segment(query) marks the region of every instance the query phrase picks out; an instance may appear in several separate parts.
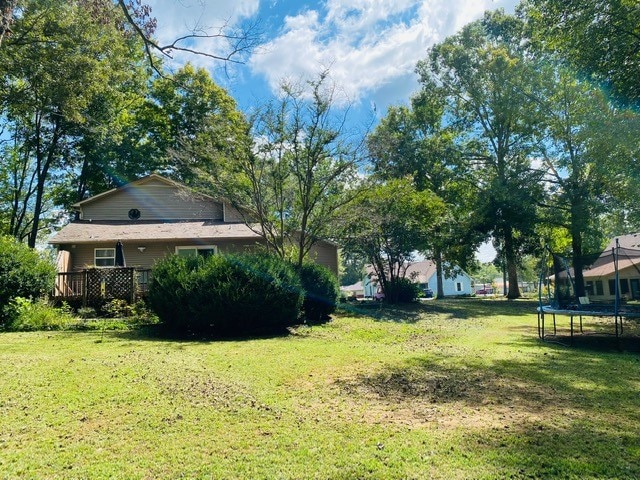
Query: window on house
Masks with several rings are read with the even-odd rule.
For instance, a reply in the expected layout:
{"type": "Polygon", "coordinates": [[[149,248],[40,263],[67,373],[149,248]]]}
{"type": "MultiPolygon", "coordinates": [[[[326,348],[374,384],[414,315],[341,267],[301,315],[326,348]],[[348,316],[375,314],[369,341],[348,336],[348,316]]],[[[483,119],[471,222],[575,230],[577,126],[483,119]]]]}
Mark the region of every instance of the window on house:
{"type": "Polygon", "coordinates": [[[604,292],[603,283],[601,280],[597,280],[596,282],[595,280],[595,289],[596,295],[600,295],[600,296],[604,295],[604,292]]]}
{"type": "Polygon", "coordinates": [[[115,248],[98,248],[94,250],[94,265],[98,267],[109,267],[115,266],[115,248]]]}
{"type": "Polygon", "coordinates": [[[208,257],[217,253],[217,247],[212,245],[205,246],[176,246],[176,254],[180,256],[191,257],[199,256],[208,257]]]}
{"type": "Polygon", "coordinates": [[[620,279],[620,294],[625,295],[627,295],[629,292],[629,286],[628,279],[620,279]]]}
{"type": "Polygon", "coordinates": [[[594,294],[594,282],[592,281],[587,281],[585,287],[586,294],[589,296],[593,296],[594,294]]]}
{"type": "Polygon", "coordinates": [[[615,281],[614,279],[610,279],[609,281],[608,279],[609,289],[609,294],[611,295],[615,295],[616,290],[615,281]]]}
{"type": "Polygon", "coordinates": [[[456,290],[457,292],[461,292],[462,290],[462,283],[460,282],[456,282],[456,290]]]}

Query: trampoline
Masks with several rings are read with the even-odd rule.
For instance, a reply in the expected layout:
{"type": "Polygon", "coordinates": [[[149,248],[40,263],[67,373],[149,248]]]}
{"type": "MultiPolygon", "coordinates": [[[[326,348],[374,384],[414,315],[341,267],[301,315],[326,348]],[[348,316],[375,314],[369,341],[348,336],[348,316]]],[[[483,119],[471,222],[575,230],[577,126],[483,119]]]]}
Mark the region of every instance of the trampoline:
{"type": "MultiPolygon", "coordinates": [[[[631,321],[637,322],[640,317],[640,248],[621,247],[619,239],[615,239],[605,251],[596,255],[587,255],[577,259],[557,254],[547,248],[548,256],[543,261],[539,280],[538,331],[539,338],[544,341],[553,336],[553,341],[558,341],[558,316],[569,317],[569,341],[572,345],[575,334],[595,333],[601,335],[614,335],[618,341],[624,331],[625,323],[631,321]],[[612,325],[609,331],[585,332],[584,323],[585,317],[597,317],[612,325]],[[550,316],[552,320],[552,326],[548,327],[546,323],[550,316]]],[[[633,236],[624,237],[626,244],[640,245],[640,236],[633,236]]]]}

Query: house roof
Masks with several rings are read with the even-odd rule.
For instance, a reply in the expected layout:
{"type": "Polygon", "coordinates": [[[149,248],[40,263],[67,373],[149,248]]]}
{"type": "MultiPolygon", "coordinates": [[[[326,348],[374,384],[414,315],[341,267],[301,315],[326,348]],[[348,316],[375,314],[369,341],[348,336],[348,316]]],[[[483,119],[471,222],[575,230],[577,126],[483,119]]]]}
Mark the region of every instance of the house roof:
{"type": "Polygon", "coordinates": [[[342,291],[349,292],[354,292],[363,291],[364,287],[362,281],[359,281],[354,284],[346,286],[340,286],[340,290],[342,291]]]}
{"type": "MultiPolygon", "coordinates": [[[[409,265],[406,272],[406,277],[417,283],[428,283],[433,276],[437,274],[437,270],[435,262],[431,260],[423,260],[425,261],[414,262],[409,265]]],[[[372,266],[368,265],[366,268],[366,272],[370,277],[375,276],[375,272],[372,266]]],[[[456,267],[455,272],[459,275],[469,276],[463,271],[456,267]]]]}
{"type": "Polygon", "coordinates": [[[426,260],[424,261],[416,262],[411,264],[407,269],[406,273],[406,277],[411,279],[417,283],[428,283],[431,278],[436,274],[436,263],[430,260],[426,260]]]}
{"type": "Polygon", "coordinates": [[[616,240],[621,248],[640,249],[640,233],[635,233],[617,237],[611,240],[605,250],[606,251],[610,252],[612,248],[616,248],[616,240]]]}
{"type": "Polygon", "coordinates": [[[618,272],[628,269],[634,269],[640,274],[640,233],[635,233],[614,238],[609,243],[600,256],[593,264],[590,268],[585,268],[583,274],[584,278],[593,279],[610,276],[615,273],[615,267],[613,259],[612,251],[617,245],[621,246],[618,252],[618,272]]]}
{"type": "Polygon", "coordinates": [[[65,244],[77,244],[103,242],[128,241],[157,241],[180,240],[215,239],[258,239],[260,236],[243,223],[228,223],[217,221],[198,220],[197,221],[157,222],[92,221],[78,221],[69,223],[50,239],[48,243],[56,245],[65,244]]]}

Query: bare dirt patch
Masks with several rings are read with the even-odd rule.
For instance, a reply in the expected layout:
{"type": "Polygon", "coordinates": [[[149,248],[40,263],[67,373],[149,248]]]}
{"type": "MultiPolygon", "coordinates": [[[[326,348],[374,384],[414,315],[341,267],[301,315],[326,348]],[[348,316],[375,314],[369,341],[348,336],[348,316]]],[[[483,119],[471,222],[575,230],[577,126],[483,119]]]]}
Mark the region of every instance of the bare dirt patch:
{"type": "Polygon", "coordinates": [[[354,402],[367,402],[366,419],[374,423],[385,422],[416,426],[429,424],[447,428],[467,426],[508,428],[512,425],[527,421],[536,421],[543,418],[545,408],[552,406],[563,408],[572,415],[578,413],[572,408],[562,407],[563,403],[553,388],[499,375],[489,370],[476,371],[469,369],[445,369],[435,366],[431,369],[419,368],[390,369],[373,374],[340,379],[334,383],[340,394],[354,402]]]}

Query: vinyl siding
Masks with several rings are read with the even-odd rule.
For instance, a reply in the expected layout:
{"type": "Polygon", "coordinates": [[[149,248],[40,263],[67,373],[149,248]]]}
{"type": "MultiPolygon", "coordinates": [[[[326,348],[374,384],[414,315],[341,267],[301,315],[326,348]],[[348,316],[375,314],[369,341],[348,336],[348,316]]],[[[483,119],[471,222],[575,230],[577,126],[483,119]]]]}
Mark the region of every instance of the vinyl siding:
{"type": "MultiPolygon", "coordinates": [[[[471,282],[471,278],[464,274],[460,274],[452,278],[447,278],[446,275],[443,279],[443,288],[445,297],[446,296],[472,295],[471,282]],[[456,283],[462,283],[462,289],[460,292],[456,288],[456,283]]],[[[437,292],[437,277],[435,274],[429,279],[428,286],[433,292],[437,292]]]]}
{"type": "Polygon", "coordinates": [[[309,254],[309,259],[328,268],[338,277],[338,256],[337,247],[327,242],[319,242],[313,246],[309,254]]]}
{"type": "Polygon", "coordinates": [[[140,211],[140,220],[187,220],[200,219],[223,220],[222,204],[192,193],[184,189],[155,180],[139,185],[131,185],[104,197],[83,204],[81,208],[81,218],[85,220],[129,220],[128,214],[131,209],[136,209],[140,211]]]}
{"type": "Polygon", "coordinates": [[[224,202],[224,222],[244,222],[245,220],[238,210],[227,202],[224,202]]]}
{"type": "MultiPolygon", "coordinates": [[[[220,253],[241,253],[255,251],[259,244],[254,240],[228,240],[222,241],[214,239],[201,239],[197,242],[183,241],[176,241],[163,243],[143,242],[138,242],[134,244],[124,243],[123,248],[126,265],[141,268],[153,268],[156,262],[167,255],[175,253],[176,246],[207,245],[215,245],[220,253]],[[139,245],[145,247],[144,253],[138,250],[139,245]]],[[[75,271],[94,266],[94,248],[115,248],[115,242],[109,243],[102,243],[92,244],[60,245],[61,249],[69,251],[71,258],[71,270],[75,271]]],[[[337,275],[338,268],[337,259],[337,248],[327,243],[322,243],[313,248],[310,258],[320,264],[325,266],[337,275]]]]}

